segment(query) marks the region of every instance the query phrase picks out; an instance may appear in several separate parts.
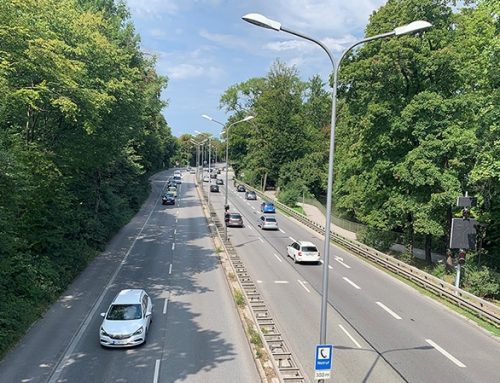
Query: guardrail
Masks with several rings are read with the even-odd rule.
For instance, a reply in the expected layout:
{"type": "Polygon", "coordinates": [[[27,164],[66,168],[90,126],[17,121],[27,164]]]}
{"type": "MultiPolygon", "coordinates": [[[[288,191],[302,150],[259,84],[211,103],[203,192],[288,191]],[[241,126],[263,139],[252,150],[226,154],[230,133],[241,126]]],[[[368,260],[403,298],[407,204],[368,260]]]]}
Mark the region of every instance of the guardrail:
{"type": "MultiPolygon", "coordinates": [[[[440,279],[417,268],[400,261],[391,256],[376,250],[357,241],[349,239],[337,233],[330,231],[332,241],[358,255],[368,259],[387,269],[412,281],[457,305],[477,314],[480,318],[488,321],[500,328],[500,307],[440,279]]],[[[243,184],[247,189],[255,191],[261,198],[272,202],[281,210],[312,229],[323,235],[325,234],[325,227],[307,218],[307,217],[284,204],[264,194],[258,190],[240,181],[236,180],[239,183],[243,184]]]]}

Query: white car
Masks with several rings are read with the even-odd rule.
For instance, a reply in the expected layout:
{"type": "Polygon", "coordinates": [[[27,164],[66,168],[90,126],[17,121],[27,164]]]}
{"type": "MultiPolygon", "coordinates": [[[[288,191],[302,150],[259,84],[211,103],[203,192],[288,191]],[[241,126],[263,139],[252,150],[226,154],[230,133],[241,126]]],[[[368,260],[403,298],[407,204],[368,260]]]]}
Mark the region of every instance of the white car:
{"type": "Polygon", "coordinates": [[[295,263],[300,262],[310,262],[319,263],[320,259],[320,254],[317,248],[313,243],[306,241],[297,241],[288,246],[287,247],[287,255],[293,259],[295,263]]]}
{"type": "Polygon", "coordinates": [[[167,192],[169,192],[173,194],[176,199],[177,195],[177,187],[173,186],[169,186],[167,189],[167,192]]]}
{"type": "Polygon", "coordinates": [[[99,330],[100,344],[107,347],[127,347],[139,345],[145,342],[152,319],[152,312],[153,306],[150,298],[144,290],[140,289],[127,289],[119,292],[112,302],[106,313],[100,314],[104,318],[99,330]]]}
{"type": "Polygon", "coordinates": [[[276,218],[273,216],[268,216],[264,215],[259,218],[258,225],[261,229],[278,230],[279,230],[278,224],[276,218]]]}
{"type": "Polygon", "coordinates": [[[210,182],[210,177],[207,175],[206,174],[203,178],[203,182],[210,182]]]}

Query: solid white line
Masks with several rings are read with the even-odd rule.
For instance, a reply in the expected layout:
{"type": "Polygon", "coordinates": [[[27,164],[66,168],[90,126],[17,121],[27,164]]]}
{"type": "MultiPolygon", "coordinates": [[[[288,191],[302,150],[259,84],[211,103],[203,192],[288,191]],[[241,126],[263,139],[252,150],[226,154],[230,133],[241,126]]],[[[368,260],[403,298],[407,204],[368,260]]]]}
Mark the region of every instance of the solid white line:
{"type": "Polygon", "coordinates": [[[376,302],[377,306],[378,305],[386,311],[392,316],[396,319],[401,320],[402,318],[386,306],[382,303],[380,302],[376,302]]]}
{"type": "Polygon", "coordinates": [[[358,289],[362,289],[359,286],[347,278],[345,277],[343,277],[343,279],[355,288],[358,289]]]}
{"type": "Polygon", "coordinates": [[[290,237],[289,238],[292,242],[296,242],[294,238],[290,237]]]}
{"type": "Polygon", "coordinates": [[[343,262],[343,259],[339,257],[335,257],[335,260],[342,265],[347,268],[350,269],[351,267],[343,262]]]}
{"type": "Polygon", "coordinates": [[[175,243],[176,242],[172,243],[172,250],[176,249],[175,248],[175,243]]]}
{"type": "Polygon", "coordinates": [[[328,268],[331,270],[334,268],[330,265],[328,265],[328,268]]]}
{"type": "Polygon", "coordinates": [[[445,350],[430,339],[426,339],[427,344],[428,343],[438,351],[442,354],[449,359],[458,366],[462,368],[464,368],[467,366],[461,362],[445,350]]]}
{"type": "Polygon", "coordinates": [[[278,230],[284,234],[286,234],[286,232],[280,228],[280,229],[278,230]]]}
{"type": "Polygon", "coordinates": [[[259,239],[263,244],[264,242],[264,241],[260,236],[259,239]]]}
{"type": "Polygon", "coordinates": [[[305,286],[304,282],[303,282],[300,280],[298,280],[298,281],[307,292],[310,293],[310,290],[305,286]]]}
{"type": "Polygon", "coordinates": [[[273,253],[273,254],[277,259],[279,262],[283,262],[281,258],[280,257],[279,258],[277,254],[273,253]]]}
{"type": "Polygon", "coordinates": [[[344,332],[358,348],[361,348],[361,346],[351,335],[340,323],[339,326],[344,332]]]}
{"type": "Polygon", "coordinates": [[[160,360],[156,360],[155,365],[153,381],[153,383],[157,383],[159,378],[160,360]]]}
{"type": "Polygon", "coordinates": [[[277,280],[273,282],[276,284],[286,284],[290,283],[287,281],[281,280],[277,280]]]}
{"type": "Polygon", "coordinates": [[[167,312],[168,302],[168,298],[165,298],[165,300],[163,310],[163,314],[166,314],[167,312]]]}
{"type": "Polygon", "coordinates": [[[172,264],[170,264],[169,269],[169,274],[171,274],[172,270],[172,264]]]}

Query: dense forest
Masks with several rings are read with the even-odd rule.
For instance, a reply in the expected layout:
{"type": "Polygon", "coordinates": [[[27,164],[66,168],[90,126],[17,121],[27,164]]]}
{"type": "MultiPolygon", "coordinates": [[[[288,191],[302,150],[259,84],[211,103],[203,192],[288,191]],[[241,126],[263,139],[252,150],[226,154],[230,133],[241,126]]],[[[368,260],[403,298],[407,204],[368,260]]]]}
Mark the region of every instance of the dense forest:
{"type": "MultiPolygon", "coordinates": [[[[467,1],[459,7],[455,2],[443,0],[391,0],[371,15],[365,34],[371,36],[386,32],[415,20],[427,20],[434,26],[426,32],[367,43],[349,54],[341,65],[339,77],[333,201],[336,214],[367,226],[361,240],[384,251],[394,242],[391,233],[397,233],[405,245],[410,258],[416,245],[425,250],[427,263],[431,269],[431,249],[436,248],[444,254],[449,238],[451,218],[462,216],[455,206],[457,198],[465,193],[477,197],[478,204],[471,213],[487,228],[477,242],[482,246],[468,255],[464,287],[477,294],[498,299],[500,295],[500,173],[500,74],[498,64],[500,60],[500,2],[496,0],[467,1]]],[[[331,90],[318,76],[302,82],[296,68],[288,66],[278,59],[264,78],[253,78],[230,87],[221,97],[221,108],[232,113],[235,120],[251,112],[257,117],[251,123],[235,126],[230,132],[230,158],[237,172],[249,183],[261,188],[267,185],[277,185],[281,201],[292,204],[304,194],[319,197],[326,195],[328,152],[331,109],[331,90]]],[[[450,256],[449,262],[432,271],[438,274],[454,273],[450,256]]]]}
{"type": "Polygon", "coordinates": [[[153,171],[169,165],[169,160],[177,143],[160,111],[166,105],[159,97],[168,80],[156,74],[152,59],[144,56],[139,49],[139,40],[130,21],[127,9],[111,0],[10,0],[0,3],[0,354],[6,350],[63,290],[110,238],[138,209],[149,192],[148,175],[153,171]]]}

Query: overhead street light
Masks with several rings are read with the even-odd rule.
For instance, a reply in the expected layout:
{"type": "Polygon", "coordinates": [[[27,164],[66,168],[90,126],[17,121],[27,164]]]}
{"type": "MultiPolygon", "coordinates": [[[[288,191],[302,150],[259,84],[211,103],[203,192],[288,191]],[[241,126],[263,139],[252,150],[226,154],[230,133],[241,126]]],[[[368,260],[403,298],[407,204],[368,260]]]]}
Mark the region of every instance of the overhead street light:
{"type": "Polygon", "coordinates": [[[320,344],[326,344],[326,332],[328,293],[328,288],[330,241],[330,229],[333,181],[334,147],[335,141],[336,115],[337,83],[337,75],[342,60],[350,50],[356,46],[369,41],[394,36],[399,36],[424,30],[433,26],[429,22],[419,20],[397,28],[390,32],[369,37],[355,43],[343,51],[337,63],[334,62],[333,56],[325,44],[320,41],[284,27],[278,22],[256,13],[251,13],[242,17],[242,19],[252,24],[277,31],[282,31],[310,41],[320,46],[327,54],[332,64],[334,77],[332,93],[332,102],[331,125],[329,153],[327,199],[324,247],[323,276],[321,310],[320,337],[320,344]]]}
{"type": "MultiPolygon", "coordinates": [[[[229,166],[228,159],[229,137],[229,129],[234,125],[252,120],[256,116],[251,115],[247,116],[242,119],[232,123],[227,126],[223,123],[207,115],[203,114],[201,117],[218,124],[222,126],[226,133],[226,156],[225,160],[226,164],[225,181],[225,199],[224,208],[228,207],[228,174],[229,166]]],[[[225,241],[227,242],[228,238],[227,231],[227,223],[225,226],[225,241]]]]}

